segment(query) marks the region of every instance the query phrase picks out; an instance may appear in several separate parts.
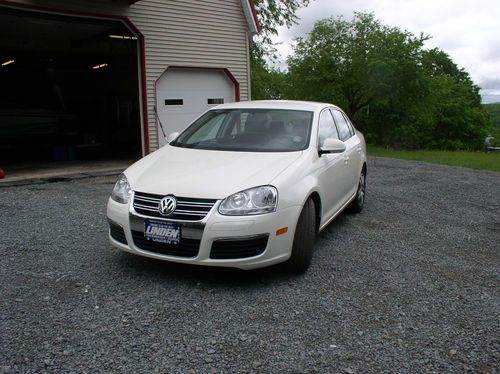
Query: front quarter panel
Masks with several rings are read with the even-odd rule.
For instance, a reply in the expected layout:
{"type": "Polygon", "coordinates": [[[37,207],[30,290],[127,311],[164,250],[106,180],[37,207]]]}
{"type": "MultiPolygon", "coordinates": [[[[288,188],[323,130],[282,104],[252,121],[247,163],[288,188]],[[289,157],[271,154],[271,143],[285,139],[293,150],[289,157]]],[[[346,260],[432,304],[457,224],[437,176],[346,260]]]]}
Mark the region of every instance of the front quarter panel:
{"type": "MultiPolygon", "coordinates": [[[[321,193],[318,188],[318,176],[319,170],[315,170],[314,162],[315,156],[317,159],[317,152],[315,147],[309,147],[309,149],[305,150],[301,158],[292,166],[270,183],[278,189],[279,198],[278,205],[278,210],[283,210],[295,207],[297,213],[294,218],[293,223],[293,227],[289,228],[292,234],[295,232],[295,228],[302,208],[311,194],[316,193],[320,196],[320,201],[322,198],[321,193]]],[[[322,217],[322,205],[316,207],[321,210],[319,213],[322,217]]]]}

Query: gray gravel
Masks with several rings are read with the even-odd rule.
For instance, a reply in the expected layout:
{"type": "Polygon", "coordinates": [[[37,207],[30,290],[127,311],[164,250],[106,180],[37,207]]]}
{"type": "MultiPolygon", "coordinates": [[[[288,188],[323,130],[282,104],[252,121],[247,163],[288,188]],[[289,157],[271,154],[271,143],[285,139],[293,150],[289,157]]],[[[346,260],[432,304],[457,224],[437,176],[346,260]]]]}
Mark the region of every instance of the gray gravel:
{"type": "Polygon", "coordinates": [[[223,373],[258,372],[290,373],[439,372],[498,372],[500,357],[499,330],[500,312],[499,275],[500,265],[500,174],[374,157],[369,162],[368,194],[365,209],[360,215],[342,215],[320,235],[311,269],[303,276],[294,276],[277,267],[250,272],[169,264],[117,252],[108,245],[105,206],[114,178],[104,177],[0,189],[0,372],[102,372],[223,373]]]}

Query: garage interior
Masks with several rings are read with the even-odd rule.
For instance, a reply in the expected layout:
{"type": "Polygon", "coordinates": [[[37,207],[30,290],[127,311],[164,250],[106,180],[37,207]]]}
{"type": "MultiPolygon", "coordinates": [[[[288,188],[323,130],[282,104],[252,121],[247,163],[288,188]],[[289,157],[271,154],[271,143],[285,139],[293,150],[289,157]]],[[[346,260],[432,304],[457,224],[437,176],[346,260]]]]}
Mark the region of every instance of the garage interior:
{"type": "Polygon", "coordinates": [[[139,93],[138,40],[122,22],[53,14],[0,7],[0,167],[7,171],[17,165],[35,165],[39,163],[49,163],[55,167],[66,162],[92,162],[108,160],[132,160],[140,158],[142,153],[139,93]]]}

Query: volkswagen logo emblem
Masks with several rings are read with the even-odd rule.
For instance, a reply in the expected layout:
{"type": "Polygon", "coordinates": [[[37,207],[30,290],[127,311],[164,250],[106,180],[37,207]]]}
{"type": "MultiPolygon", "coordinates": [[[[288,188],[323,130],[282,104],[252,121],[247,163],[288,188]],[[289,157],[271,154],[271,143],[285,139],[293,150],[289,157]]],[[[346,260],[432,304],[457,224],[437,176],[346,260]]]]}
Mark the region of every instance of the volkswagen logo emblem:
{"type": "Polygon", "coordinates": [[[159,203],[158,209],[160,214],[164,216],[168,216],[172,214],[175,210],[176,209],[177,201],[175,197],[171,195],[169,195],[162,198],[159,203]]]}

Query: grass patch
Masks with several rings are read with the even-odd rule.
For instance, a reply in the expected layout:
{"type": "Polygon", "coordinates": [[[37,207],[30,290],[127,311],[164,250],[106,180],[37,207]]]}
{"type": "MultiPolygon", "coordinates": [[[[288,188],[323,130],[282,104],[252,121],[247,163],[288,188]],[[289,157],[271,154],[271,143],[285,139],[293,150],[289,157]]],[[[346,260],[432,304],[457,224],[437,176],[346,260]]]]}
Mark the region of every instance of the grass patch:
{"type": "Polygon", "coordinates": [[[463,167],[481,170],[486,170],[500,172],[500,151],[493,152],[487,154],[483,152],[455,151],[439,151],[431,150],[405,151],[389,149],[373,146],[368,146],[368,156],[374,156],[385,157],[409,160],[414,160],[423,161],[431,163],[463,167]]]}

